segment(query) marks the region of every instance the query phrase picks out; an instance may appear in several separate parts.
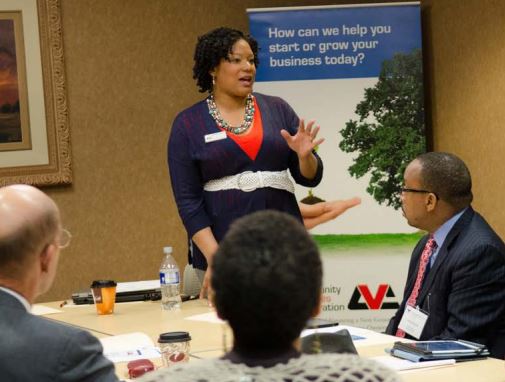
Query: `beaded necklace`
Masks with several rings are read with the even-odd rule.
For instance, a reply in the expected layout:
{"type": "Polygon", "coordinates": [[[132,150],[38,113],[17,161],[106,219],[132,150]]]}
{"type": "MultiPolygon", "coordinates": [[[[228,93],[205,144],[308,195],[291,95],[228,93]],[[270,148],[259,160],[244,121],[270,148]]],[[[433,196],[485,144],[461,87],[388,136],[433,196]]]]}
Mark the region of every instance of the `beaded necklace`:
{"type": "Polygon", "coordinates": [[[214,95],[212,94],[206,99],[209,109],[209,113],[213,118],[218,126],[223,129],[237,135],[241,134],[248,130],[252,123],[254,114],[255,113],[254,98],[251,93],[246,97],[245,113],[244,120],[240,125],[235,127],[230,125],[228,122],[223,119],[215,102],[214,95]]]}

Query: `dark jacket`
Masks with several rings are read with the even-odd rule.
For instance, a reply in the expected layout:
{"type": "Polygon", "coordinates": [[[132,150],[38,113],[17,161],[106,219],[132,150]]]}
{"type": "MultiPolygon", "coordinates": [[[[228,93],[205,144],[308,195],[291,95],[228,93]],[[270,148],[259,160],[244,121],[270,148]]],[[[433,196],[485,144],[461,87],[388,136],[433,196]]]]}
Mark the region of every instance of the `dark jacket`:
{"type": "Polygon", "coordinates": [[[0,289],[0,380],[12,382],[24,382],[28,381],[47,382],[73,381],[86,382],[101,382],[118,381],[113,364],[103,356],[101,344],[96,338],[86,331],[30,314],[17,299],[0,289]]]}
{"type": "MultiPolygon", "coordinates": [[[[505,355],[505,247],[504,243],[483,218],[470,207],[465,212],[452,228],[439,252],[434,264],[423,283],[417,302],[420,308],[428,312],[429,316],[421,336],[421,340],[452,338],[472,341],[487,345],[493,357],[504,359],[505,355]]],[[[420,256],[428,238],[424,236],[415,248],[412,255],[402,304],[388,325],[386,333],[394,335],[403,314],[406,302],[413,288],[417,274],[420,256]]]]}

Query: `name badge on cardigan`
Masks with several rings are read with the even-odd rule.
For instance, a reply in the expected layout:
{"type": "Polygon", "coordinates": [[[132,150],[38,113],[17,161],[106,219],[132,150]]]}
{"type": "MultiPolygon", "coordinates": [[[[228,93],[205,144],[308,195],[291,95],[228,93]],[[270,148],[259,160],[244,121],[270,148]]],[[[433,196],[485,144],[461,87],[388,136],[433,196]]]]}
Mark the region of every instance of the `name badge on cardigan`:
{"type": "Polygon", "coordinates": [[[205,143],[208,143],[220,140],[226,139],[227,137],[225,130],[220,132],[214,133],[205,135],[204,137],[205,143]]]}
{"type": "Polygon", "coordinates": [[[417,339],[419,339],[426,323],[428,315],[422,311],[409,305],[406,305],[405,311],[399,324],[398,328],[402,330],[406,333],[417,339]]]}

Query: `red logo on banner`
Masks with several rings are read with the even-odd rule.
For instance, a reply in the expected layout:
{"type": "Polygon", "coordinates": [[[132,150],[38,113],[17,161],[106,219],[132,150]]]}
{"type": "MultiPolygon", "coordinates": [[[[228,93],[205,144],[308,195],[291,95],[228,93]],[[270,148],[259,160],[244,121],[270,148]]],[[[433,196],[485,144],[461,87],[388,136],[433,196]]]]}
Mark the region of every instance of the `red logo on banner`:
{"type": "Polygon", "coordinates": [[[355,289],[348,305],[348,309],[353,310],[361,310],[368,309],[372,310],[387,309],[397,309],[400,305],[396,302],[384,302],[385,297],[395,297],[392,289],[389,284],[379,284],[377,291],[373,296],[367,284],[359,284],[355,289]],[[364,299],[365,303],[360,302],[360,297],[364,299]]]}

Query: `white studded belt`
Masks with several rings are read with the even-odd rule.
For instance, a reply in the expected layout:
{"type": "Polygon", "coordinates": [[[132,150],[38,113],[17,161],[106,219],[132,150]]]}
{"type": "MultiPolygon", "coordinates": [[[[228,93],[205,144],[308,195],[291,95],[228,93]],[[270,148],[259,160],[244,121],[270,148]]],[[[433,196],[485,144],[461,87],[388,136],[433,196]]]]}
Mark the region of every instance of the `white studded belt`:
{"type": "Polygon", "coordinates": [[[238,189],[245,192],[250,192],[260,188],[269,187],[288,191],[294,194],[294,186],[288,175],[287,169],[282,171],[256,171],[258,172],[247,171],[234,175],[208,181],[204,186],[204,191],[218,191],[232,189],[238,189]]]}

